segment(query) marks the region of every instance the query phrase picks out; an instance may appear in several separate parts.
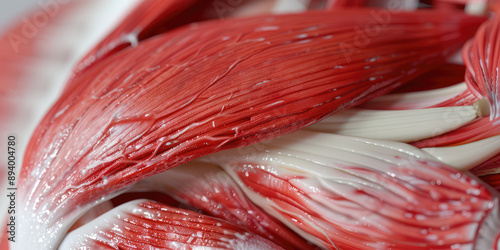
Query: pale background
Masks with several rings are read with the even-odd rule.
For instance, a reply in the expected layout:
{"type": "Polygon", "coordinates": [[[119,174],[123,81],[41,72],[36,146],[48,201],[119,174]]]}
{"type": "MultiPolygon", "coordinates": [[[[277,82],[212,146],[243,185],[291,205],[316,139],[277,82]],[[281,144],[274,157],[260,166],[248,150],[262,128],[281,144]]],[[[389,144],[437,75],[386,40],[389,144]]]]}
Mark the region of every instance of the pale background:
{"type": "Polygon", "coordinates": [[[12,22],[24,14],[27,14],[31,10],[35,9],[40,2],[47,1],[45,0],[0,0],[0,33],[2,33],[8,24],[12,22]]]}

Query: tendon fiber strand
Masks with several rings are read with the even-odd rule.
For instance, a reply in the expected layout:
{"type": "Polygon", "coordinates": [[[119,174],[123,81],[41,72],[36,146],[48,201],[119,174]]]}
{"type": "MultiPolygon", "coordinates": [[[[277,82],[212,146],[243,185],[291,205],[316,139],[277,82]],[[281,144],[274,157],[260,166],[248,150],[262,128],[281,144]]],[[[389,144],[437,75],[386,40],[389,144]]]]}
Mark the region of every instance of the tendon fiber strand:
{"type": "Polygon", "coordinates": [[[362,47],[359,43],[357,27],[364,27],[374,20],[372,10],[359,9],[336,12],[308,12],[300,14],[213,21],[187,26],[150,39],[104,58],[74,78],[65,92],[39,125],[29,145],[20,177],[20,198],[31,211],[26,211],[22,220],[35,220],[47,226],[48,233],[39,233],[43,241],[47,234],[59,235],[66,227],[55,227],[55,218],[45,216],[41,208],[48,209],[59,216],[56,220],[78,216],[69,207],[86,206],[145,177],[161,172],[198,157],[221,150],[247,145],[295,131],[334,113],[357,105],[377,96],[383,95],[407,81],[439,65],[472,34],[483,19],[455,13],[424,11],[393,14],[389,22],[381,24],[379,33],[370,37],[362,47]]]}

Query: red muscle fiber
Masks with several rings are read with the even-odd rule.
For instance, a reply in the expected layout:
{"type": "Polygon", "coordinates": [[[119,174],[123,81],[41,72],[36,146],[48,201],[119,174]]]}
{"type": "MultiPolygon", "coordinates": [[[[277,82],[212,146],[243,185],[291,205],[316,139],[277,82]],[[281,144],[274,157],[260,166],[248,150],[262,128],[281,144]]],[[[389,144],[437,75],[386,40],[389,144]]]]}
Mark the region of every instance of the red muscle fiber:
{"type": "Polygon", "coordinates": [[[500,154],[498,154],[470,170],[470,172],[477,176],[482,180],[494,188],[500,191],[500,176],[499,172],[498,167],[500,163],[500,154]]]}
{"type": "Polygon", "coordinates": [[[96,233],[89,234],[84,230],[78,229],[67,237],[75,239],[63,244],[64,249],[73,249],[83,247],[95,249],[147,249],[153,247],[159,249],[189,249],[203,247],[219,249],[235,249],[236,247],[258,249],[283,249],[270,241],[248,232],[240,227],[222,220],[199,214],[192,211],[171,207],[163,204],[145,200],[140,200],[125,204],[113,210],[113,214],[105,214],[106,220],[96,220],[96,233]]]}
{"type": "MultiPolygon", "coordinates": [[[[105,38],[89,52],[75,68],[75,72],[78,73],[91,65],[111,54],[130,46],[135,46],[138,42],[154,35],[155,31],[157,33],[160,26],[162,30],[179,26],[186,23],[179,20],[171,20],[176,18],[180,19],[177,15],[197,2],[207,2],[209,1],[188,0],[182,1],[168,0],[162,1],[144,1],[140,4],[105,38]]],[[[194,16],[189,20],[193,21],[196,20],[194,16]]]]}
{"type": "Polygon", "coordinates": [[[500,134],[500,122],[499,118],[500,111],[499,107],[500,103],[500,97],[498,92],[500,85],[498,77],[498,69],[500,65],[500,39],[497,38],[500,31],[500,18],[497,17],[484,23],[478,30],[474,38],[467,43],[462,50],[462,54],[466,67],[465,80],[468,87],[468,91],[476,97],[471,99],[471,95],[465,92],[460,96],[452,100],[477,99],[486,98],[490,105],[490,117],[481,118],[476,121],[461,128],[440,136],[413,143],[413,145],[420,147],[424,147],[445,146],[455,144],[462,144],[483,139],[500,134]]]}
{"type": "Polygon", "coordinates": [[[464,47],[463,52],[463,56],[464,62],[467,68],[465,79],[468,87],[475,96],[479,98],[487,98],[490,104],[491,114],[491,118],[492,120],[500,118],[500,97],[498,92],[499,90],[500,84],[498,76],[498,69],[500,65],[500,39],[498,39],[500,28],[500,18],[497,17],[484,23],[478,30],[473,40],[469,41],[464,47]]]}
{"type": "Polygon", "coordinates": [[[312,247],[303,239],[249,200],[235,182],[221,168],[217,171],[204,172],[205,170],[198,169],[208,167],[199,163],[192,165],[189,163],[171,170],[158,176],[150,177],[157,180],[148,185],[150,180],[146,179],[144,184],[148,187],[166,193],[170,194],[180,201],[202,211],[205,214],[224,220],[242,227],[255,234],[259,235],[272,241],[276,244],[286,249],[311,249],[312,247]],[[162,185],[169,185],[166,189],[158,187],[162,185]],[[192,176],[186,180],[186,175],[192,176]]]}
{"type": "MultiPolygon", "coordinates": [[[[154,0],[150,1],[142,1],[123,21],[105,38],[88,53],[75,68],[76,74],[105,57],[131,46],[136,46],[138,42],[170,30],[190,23],[222,18],[226,12],[234,12],[241,7],[244,7],[246,3],[251,3],[253,0],[242,0],[234,2],[222,2],[219,0],[187,0],[183,1],[169,0],[154,0]]],[[[260,9],[261,14],[269,14],[267,9],[260,9]]]]}
{"type": "Polygon", "coordinates": [[[246,163],[232,164],[245,186],[281,207],[277,211],[300,229],[320,239],[331,249],[370,249],[384,247],[395,249],[448,249],[453,245],[460,245],[464,247],[475,245],[476,237],[473,224],[480,223],[489,212],[488,204],[492,199],[486,188],[477,186],[477,181],[463,175],[452,173],[456,171],[448,167],[421,162],[417,168],[402,166],[397,170],[396,179],[382,172],[366,169],[346,166],[345,169],[349,172],[384,185],[388,190],[372,189],[370,185],[360,185],[353,188],[355,181],[335,184],[330,188],[315,186],[314,177],[309,181],[298,176],[282,176],[264,170],[272,167],[246,163]],[[471,194],[473,201],[469,202],[469,198],[463,198],[466,190],[477,190],[477,193],[471,194]],[[455,182],[464,183],[463,187],[450,186],[455,182]],[[443,181],[443,184],[436,185],[435,180],[443,181]],[[446,237],[452,235],[457,237],[446,237]]]}
{"type": "Polygon", "coordinates": [[[253,145],[240,149],[223,151],[203,157],[199,160],[221,165],[253,202],[278,219],[300,235],[323,248],[336,249],[448,249],[457,247],[466,248],[475,247],[488,249],[497,242],[495,238],[498,234],[498,194],[473,177],[421,155],[419,150],[404,144],[387,144],[383,141],[304,131],[299,131],[269,141],[259,150],[253,145]]]}
{"type": "Polygon", "coordinates": [[[35,131],[28,147],[19,181],[20,199],[26,206],[22,219],[27,227],[32,220],[44,224],[53,236],[62,233],[70,225],[56,226],[61,220],[73,218],[83,210],[73,211],[72,206],[87,207],[97,200],[108,198],[127,186],[143,178],[166,170],[203,155],[276,137],[302,128],[338,111],[349,108],[390,91],[410,79],[444,62],[445,58],[467,39],[483,19],[455,13],[424,11],[394,14],[380,24],[377,34],[372,33],[361,43],[362,35],[359,30],[375,20],[372,11],[363,9],[337,12],[312,12],[296,15],[269,16],[193,24],[144,41],[137,46],[125,49],[102,59],[74,78],[59,100],[48,113],[35,131]]]}
{"type": "Polygon", "coordinates": [[[472,142],[487,138],[493,136],[500,134],[500,127],[496,124],[489,120],[489,117],[483,117],[472,123],[466,125],[460,128],[445,134],[435,137],[411,143],[414,146],[422,148],[429,147],[458,145],[472,142]]]}

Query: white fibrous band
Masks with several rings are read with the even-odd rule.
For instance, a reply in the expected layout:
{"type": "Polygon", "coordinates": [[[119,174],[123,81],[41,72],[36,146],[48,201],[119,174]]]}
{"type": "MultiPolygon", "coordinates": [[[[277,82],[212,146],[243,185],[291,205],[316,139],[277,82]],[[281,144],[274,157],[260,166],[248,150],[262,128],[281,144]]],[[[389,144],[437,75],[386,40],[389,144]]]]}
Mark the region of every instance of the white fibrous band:
{"type": "Polygon", "coordinates": [[[236,182],[219,166],[197,161],[192,161],[167,171],[144,179],[135,185],[133,189],[139,191],[158,191],[169,195],[186,205],[204,213],[240,226],[244,227],[251,232],[261,236],[270,240],[286,249],[294,248],[299,249],[306,249],[310,247],[307,242],[291,231],[249,200],[236,182]]]}
{"type": "MultiPolygon", "coordinates": [[[[47,114],[33,135],[19,180],[19,205],[16,213],[18,242],[9,244],[14,249],[208,249],[309,249],[315,246],[326,249],[485,249],[499,243],[498,194],[465,171],[500,154],[500,135],[460,146],[421,149],[402,142],[413,142],[442,135],[467,125],[490,113],[487,99],[471,104],[482,97],[472,94],[464,83],[440,89],[375,97],[390,92],[405,82],[442,63],[469,38],[464,33],[474,32],[482,19],[465,16],[452,21],[441,14],[392,13],[366,46],[357,47],[359,28],[373,21],[375,12],[370,9],[338,12],[308,12],[320,5],[331,6],[335,1],[291,0],[222,2],[166,1],[113,0],[109,1],[86,1],[61,10],[56,19],[32,39],[32,55],[0,53],[0,60],[19,66],[22,77],[5,73],[16,67],[3,66],[0,72],[0,82],[9,82],[15,76],[13,98],[1,103],[8,108],[14,98],[26,102],[15,109],[19,114],[36,113],[27,120],[17,118],[4,122],[3,131],[32,131],[43,114],[47,114]],[[160,193],[198,212],[170,206],[156,201],[133,200],[115,208],[116,196],[124,197],[128,191],[160,193]],[[216,12],[219,19],[248,16],[236,20],[209,20],[217,4],[231,8],[216,12]],[[52,109],[46,112],[69,79],[62,96],[52,109]],[[347,55],[344,46],[356,44],[355,54],[347,55]],[[267,13],[278,14],[299,12],[304,15],[279,15],[250,17],[267,13]],[[39,93],[37,87],[48,89],[46,96],[39,93]],[[97,47],[80,60],[96,42],[97,47]]],[[[393,2],[367,0],[363,4],[370,7],[391,8],[393,2]]],[[[418,9],[419,0],[403,2],[399,10],[418,9]]],[[[23,135],[19,138],[19,160],[23,157],[28,138],[23,135]]],[[[0,225],[6,213],[0,211],[0,225]]],[[[490,101],[498,99],[495,91],[490,101]]],[[[0,178],[7,179],[1,169],[0,178]]]]}
{"type": "Polygon", "coordinates": [[[279,138],[243,148],[225,151],[203,157],[203,161],[220,164],[237,182],[251,200],[300,235],[313,243],[326,248],[383,248],[390,246],[403,248],[413,246],[427,247],[448,246],[472,247],[475,243],[475,235],[484,218],[492,208],[494,201],[484,186],[469,176],[440,163],[432,156],[417,148],[401,143],[305,131],[300,131],[279,138]]]}
{"type": "Polygon", "coordinates": [[[363,107],[369,107],[372,109],[412,109],[425,108],[430,107],[445,101],[454,97],[458,95],[467,90],[467,86],[464,82],[447,87],[432,90],[412,92],[406,93],[400,93],[390,94],[378,97],[364,104],[363,103],[363,107]]]}
{"type": "Polygon", "coordinates": [[[247,232],[241,228],[227,222],[191,211],[172,207],[148,200],[135,200],[117,207],[85,225],[68,234],[62,243],[59,249],[98,249],[107,248],[124,249],[122,248],[142,249],[154,247],[158,249],[192,249],[201,248],[230,249],[280,249],[279,247],[259,236],[247,232]]]}
{"type": "Polygon", "coordinates": [[[462,106],[458,107],[450,107],[407,110],[378,110],[356,109],[350,109],[331,116],[307,128],[309,130],[339,134],[385,140],[404,142],[411,142],[428,138],[443,134],[454,130],[471,122],[478,117],[476,108],[472,106],[462,106]]]}
{"type": "Polygon", "coordinates": [[[483,162],[500,153],[500,135],[491,137],[478,141],[456,146],[424,148],[423,150],[437,158],[440,161],[448,165],[456,168],[462,171],[467,171],[483,162]]]}

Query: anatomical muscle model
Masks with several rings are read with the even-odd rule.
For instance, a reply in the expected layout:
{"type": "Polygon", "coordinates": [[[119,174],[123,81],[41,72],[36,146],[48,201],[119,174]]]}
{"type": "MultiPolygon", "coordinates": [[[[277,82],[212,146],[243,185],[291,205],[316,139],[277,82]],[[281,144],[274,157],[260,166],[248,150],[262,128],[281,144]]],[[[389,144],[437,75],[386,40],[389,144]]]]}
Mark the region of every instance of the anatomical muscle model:
{"type": "MultiPolygon", "coordinates": [[[[76,60],[60,95],[35,129],[26,150],[18,184],[17,242],[10,242],[10,248],[75,249],[80,247],[101,248],[179,248],[206,247],[238,249],[290,248],[367,249],[379,248],[410,249],[441,248],[484,249],[498,247],[498,192],[465,170],[484,164],[495,167],[490,158],[500,153],[496,129],[484,130],[475,124],[485,121],[496,128],[498,83],[494,75],[498,63],[497,20],[468,15],[451,8],[391,10],[351,6],[347,8],[331,0],[322,10],[302,10],[298,13],[280,14],[258,1],[243,1],[237,9],[252,6],[258,9],[245,17],[240,14],[215,20],[211,7],[220,5],[220,1],[142,1],[131,7],[127,16],[110,30],[76,60]],[[350,110],[360,104],[377,106],[377,99],[429,71],[439,69],[462,48],[466,68],[465,87],[450,86],[445,98],[423,104],[414,103],[399,111],[350,110]],[[115,197],[125,197],[132,191],[155,191],[172,197],[183,205],[166,204],[154,196],[117,205],[115,197]],[[468,155],[471,161],[454,163],[448,155],[468,155]],[[457,96],[468,98],[460,105],[442,104],[457,96]],[[483,136],[474,137],[462,132],[468,125],[483,136]],[[491,145],[485,154],[466,154],[485,145],[491,145]],[[433,131],[428,119],[439,121],[439,132],[433,131]],[[418,133],[405,127],[412,124],[422,124],[418,133]],[[445,143],[429,143],[437,138],[445,138],[445,143]],[[387,129],[400,131],[398,135],[387,133],[387,129]],[[456,132],[460,139],[447,140],[456,132]],[[414,147],[402,142],[413,142],[414,147]]],[[[396,94],[411,99],[414,93],[396,94]]],[[[15,54],[2,60],[18,60],[15,54]]],[[[311,0],[310,9],[319,4],[311,0]]]]}

